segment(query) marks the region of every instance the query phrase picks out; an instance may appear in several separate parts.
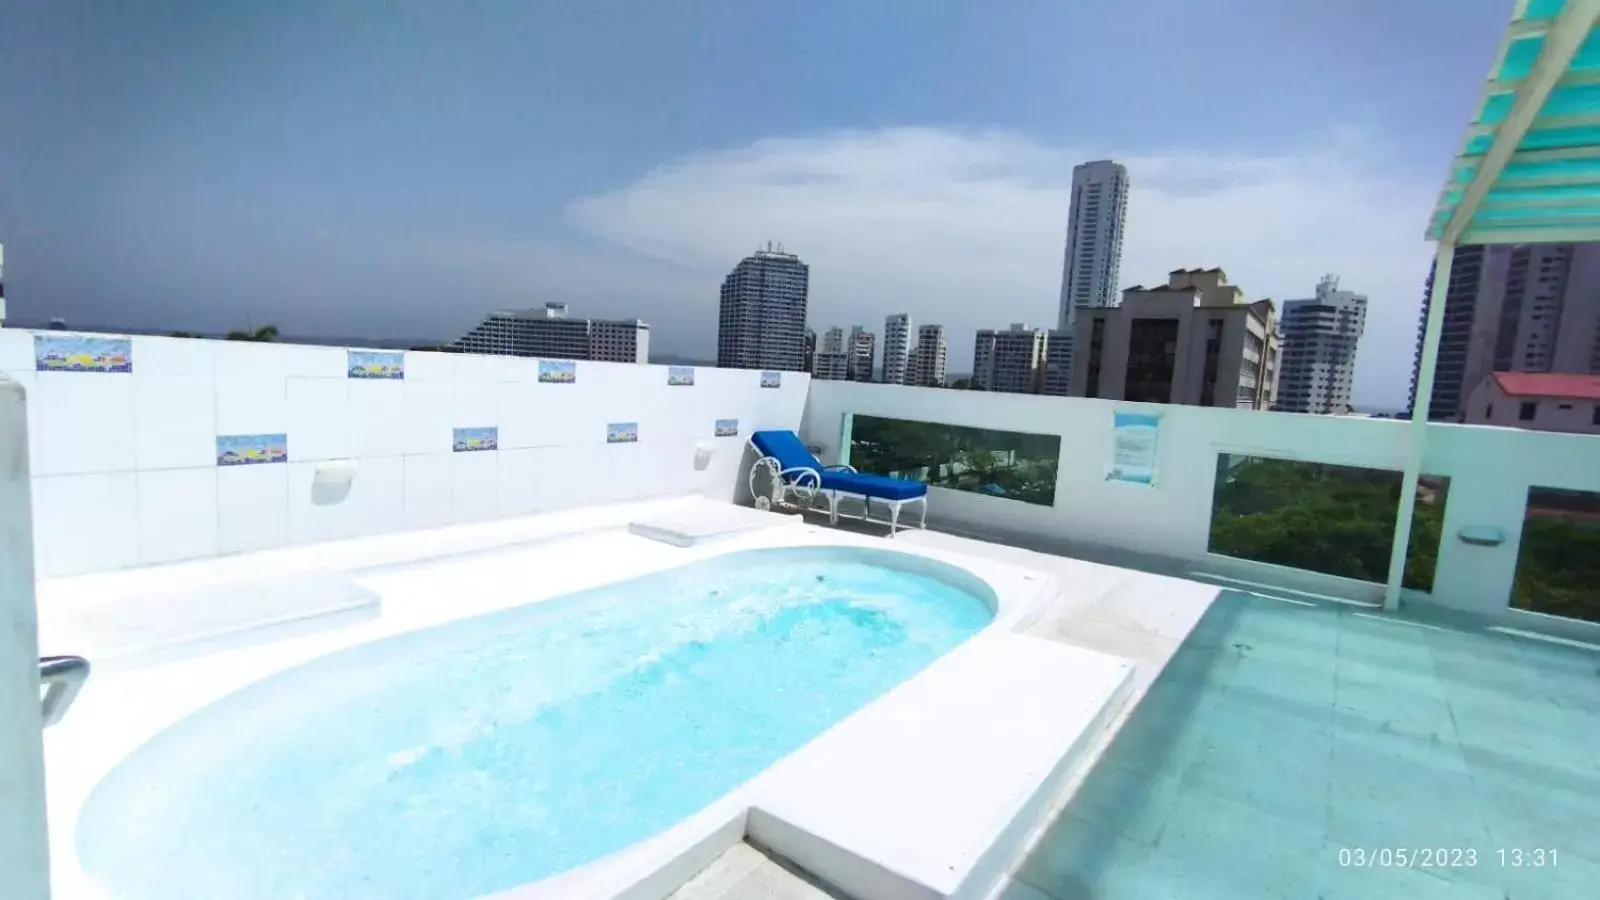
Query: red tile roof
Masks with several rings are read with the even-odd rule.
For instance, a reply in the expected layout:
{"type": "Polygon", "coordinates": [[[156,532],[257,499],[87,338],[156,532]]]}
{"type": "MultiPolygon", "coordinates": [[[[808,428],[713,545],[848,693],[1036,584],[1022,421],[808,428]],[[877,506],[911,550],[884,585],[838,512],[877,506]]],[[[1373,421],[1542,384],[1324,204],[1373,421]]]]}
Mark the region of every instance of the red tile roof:
{"type": "Polygon", "coordinates": [[[1538,397],[1555,397],[1567,399],[1600,400],[1600,375],[1572,374],[1495,372],[1493,376],[1502,391],[1509,396],[1538,397]]]}

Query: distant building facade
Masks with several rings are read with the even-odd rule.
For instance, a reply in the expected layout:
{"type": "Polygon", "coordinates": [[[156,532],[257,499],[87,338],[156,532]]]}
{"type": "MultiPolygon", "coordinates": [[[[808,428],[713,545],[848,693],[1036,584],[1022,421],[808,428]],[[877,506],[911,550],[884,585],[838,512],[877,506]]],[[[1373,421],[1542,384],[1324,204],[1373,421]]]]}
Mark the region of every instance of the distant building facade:
{"type": "Polygon", "coordinates": [[[1367,296],[1339,289],[1338,277],[1329,274],[1319,282],[1314,299],[1286,300],[1281,309],[1281,367],[1275,408],[1281,411],[1320,414],[1344,414],[1352,409],[1353,388],[1358,344],[1363,334],[1368,302],[1367,296]]]}
{"type": "Polygon", "coordinates": [[[478,325],[447,346],[462,352],[560,359],[639,363],[648,362],[650,325],[638,320],[613,320],[570,318],[565,303],[548,303],[542,310],[491,311],[478,325]]]}
{"type": "Polygon", "coordinates": [[[717,366],[724,368],[746,368],[803,371],[807,368],[805,338],[809,284],[809,267],[795,255],[785,252],[780,248],[761,250],[741,261],[724,280],[720,294],[717,366]]]}
{"type": "Polygon", "coordinates": [[[1242,290],[1230,283],[1220,268],[1171,271],[1167,285],[1148,289],[1137,286],[1124,291],[1119,307],[1083,309],[1076,325],[1070,395],[1141,402],[1270,409],[1274,401],[1279,360],[1278,332],[1273,301],[1244,302],[1242,290]]]}
{"type": "Polygon", "coordinates": [[[847,368],[847,378],[852,381],[869,382],[873,380],[874,369],[876,357],[876,335],[860,326],[852,326],[846,351],[849,357],[847,368]]]}
{"type": "Polygon", "coordinates": [[[944,327],[940,325],[928,324],[918,328],[916,345],[910,356],[907,376],[900,383],[926,387],[944,387],[947,378],[948,344],[944,327]]]}
{"type": "Polygon", "coordinates": [[[849,368],[849,358],[847,354],[841,353],[819,352],[815,356],[813,375],[817,380],[826,380],[841,381],[848,380],[849,368]]]}
{"type": "MultiPolygon", "coordinates": [[[[1600,244],[1465,245],[1455,248],[1445,303],[1428,418],[1458,422],[1466,419],[1468,395],[1493,372],[1572,374],[1600,374],[1600,244]]],[[[1414,409],[1424,336],[1435,275],[1430,272],[1419,320],[1409,405],[1414,409]]]]}
{"type": "Polygon", "coordinates": [[[1074,342],[1074,335],[1070,332],[1057,329],[1047,332],[1041,389],[1041,393],[1056,396],[1069,396],[1074,342]]]}
{"type": "Polygon", "coordinates": [[[884,383],[895,384],[908,383],[909,374],[908,369],[912,344],[911,339],[912,321],[910,315],[905,312],[887,317],[885,323],[882,378],[884,383]]]}
{"type": "Polygon", "coordinates": [[[1600,434],[1600,375],[1551,373],[1525,373],[1495,372],[1483,378],[1470,394],[1464,419],[1469,424],[1489,425],[1566,433],[1600,434]]]}
{"type": "Polygon", "coordinates": [[[978,330],[975,341],[973,371],[973,388],[981,390],[1016,393],[1038,393],[1046,345],[1046,331],[1020,323],[1013,323],[1007,330],[978,330]]]}

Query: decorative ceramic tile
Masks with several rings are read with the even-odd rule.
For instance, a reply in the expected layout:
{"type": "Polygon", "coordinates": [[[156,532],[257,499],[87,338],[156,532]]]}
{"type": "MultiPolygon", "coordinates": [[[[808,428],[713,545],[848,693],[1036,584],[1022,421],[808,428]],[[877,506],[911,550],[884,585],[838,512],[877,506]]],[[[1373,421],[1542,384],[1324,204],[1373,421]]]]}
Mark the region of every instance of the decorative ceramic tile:
{"type": "Polygon", "coordinates": [[[551,383],[570,384],[576,382],[576,363],[572,361],[540,360],[538,364],[538,380],[543,383],[551,383]]]}
{"type": "Polygon", "coordinates": [[[607,443],[633,443],[638,441],[638,423],[628,422],[626,423],[610,423],[607,427],[607,443]]]}
{"type": "Polygon", "coordinates": [[[118,373],[132,373],[132,351],[130,339],[63,334],[59,335],[35,334],[34,339],[35,368],[39,371],[56,371],[118,373]]]}
{"type": "Polygon", "coordinates": [[[693,367],[687,367],[671,366],[668,371],[667,385],[672,386],[693,386],[695,382],[695,371],[693,367]]]}
{"type": "Polygon", "coordinates": [[[216,439],[216,461],[218,466],[232,466],[288,462],[287,434],[262,434],[258,435],[219,435],[216,439]]]}
{"type": "Polygon", "coordinates": [[[498,426],[489,427],[458,427],[453,429],[453,452],[472,452],[498,449],[498,426]]]}
{"type": "Polygon", "coordinates": [[[719,437],[724,437],[737,436],[739,432],[739,424],[737,419],[717,419],[714,425],[714,436],[719,437]]]}
{"type": "Polygon", "coordinates": [[[404,378],[404,352],[388,352],[348,350],[347,355],[347,377],[361,379],[385,379],[400,380],[404,378]]]}
{"type": "Polygon", "coordinates": [[[762,371],[760,378],[760,388],[781,388],[781,373],[774,371],[762,371]]]}

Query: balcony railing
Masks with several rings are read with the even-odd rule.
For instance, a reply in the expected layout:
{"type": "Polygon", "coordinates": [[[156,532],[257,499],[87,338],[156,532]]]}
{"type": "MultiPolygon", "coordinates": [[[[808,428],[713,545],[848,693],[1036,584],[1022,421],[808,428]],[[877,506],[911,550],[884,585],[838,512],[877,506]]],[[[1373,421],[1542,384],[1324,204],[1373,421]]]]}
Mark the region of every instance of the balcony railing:
{"type": "MultiPolygon", "coordinates": [[[[1023,395],[909,389],[882,385],[815,383],[808,398],[806,429],[810,442],[843,449],[839,457],[862,470],[922,479],[935,488],[929,519],[937,526],[1049,547],[1079,556],[1194,576],[1222,578],[1370,603],[1381,601],[1395,532],[1409,422],[1023,395]],[[1114,416],[1128,411],[1159,416],[1151,484],[1109,478],[1118,438],[1114,416]]],[[[1541,630],[1600,636],[1600,561],[1600,437],[1445,424],[1431,424],[1407,550],[1403,600],[1511,620],[1541,630]]]]}

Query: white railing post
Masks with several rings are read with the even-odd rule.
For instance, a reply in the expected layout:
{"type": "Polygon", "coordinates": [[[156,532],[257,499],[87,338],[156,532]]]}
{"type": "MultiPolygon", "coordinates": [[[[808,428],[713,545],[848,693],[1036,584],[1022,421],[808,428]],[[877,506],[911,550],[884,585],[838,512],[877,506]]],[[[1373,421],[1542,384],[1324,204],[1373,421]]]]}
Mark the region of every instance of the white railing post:
{"type": "Polygon", "coordinates": [[[1438,247],[1420,358],[1408,439],[1408,453],[1402,480],[1390,563],[1384,598],[1384,610],[1397,611],[1407,561],[1411,526],[1413,521],[1415,501],[1428,432],[1428,421],[1438,353],[1454,253],[1453,244],[1441,242],[1438,247]]]}
{"type": "Polygon", "coordinates": [[[26,401],[22,386],[0,375],[0,883],[8,900],[49,900],[49,864],[45,807],[41,703],[31,521],[26,401]]]}

